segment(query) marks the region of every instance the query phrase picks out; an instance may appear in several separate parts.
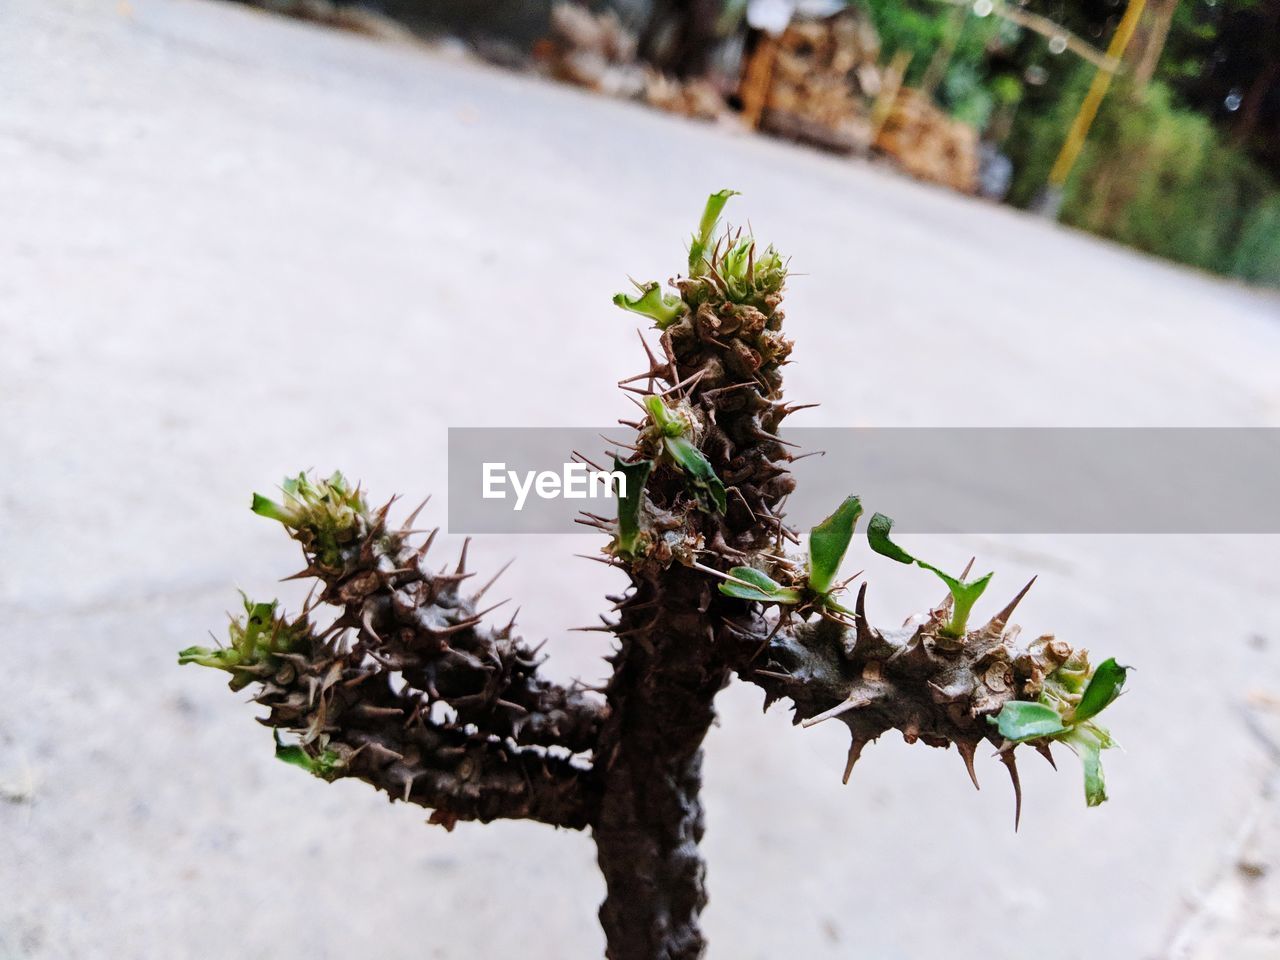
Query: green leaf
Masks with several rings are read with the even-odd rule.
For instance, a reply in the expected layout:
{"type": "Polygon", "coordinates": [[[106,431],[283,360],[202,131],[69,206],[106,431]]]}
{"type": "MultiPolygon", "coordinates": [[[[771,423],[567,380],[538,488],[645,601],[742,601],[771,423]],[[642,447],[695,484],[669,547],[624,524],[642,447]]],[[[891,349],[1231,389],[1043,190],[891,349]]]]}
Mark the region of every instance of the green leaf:
{"type": "Polygon", "coordinates": [[[1087,685],[1081,699],[1074,712],[1074,720],[1077,722],[1089,719],[1099,713],[1119,696],[1129,667],[1117,664],[1114,658],[1109,658],[1097,667],[1087,685]]]}
{"type": "Polygon", "coordinates": [[[972,581],[965,582],[952,577],[939,569],[922,561],[917,560],[918,565],[935,573],[947,584],[953,599],[952,617],[942,630],[952,636],[959,637],[965,634],[967,627],[967,621],[973,606],[983,593],[993,577],[993,572],[972,581]]]}
{"type": "Polygon", "coordinates": [[[724,189],[710,195],[707,201],[699,224],[698,233],[692,237],[689,254],[689,276],[697,276],[700,272],[721,213],[731,196],[739,195],[739,191],[724,189]]]}
{"type": "Polygon", "coordinates": [[[722,594],[739,599],[786,604],[797,604],[801,598],[799,591],[784,587],[761,571],[751,567],[740,566],[730,569],[729,575],[747,583],[736,583],[732,581],[724,581],[719,584],[719,589],[722,594]]]}
{"type": "Polygon", "coordinates": [[[1063,733],[1067,729],[1062,718],[1056,710],[1049,706],[1038,702],[1018,701],[1007,701],[996,718],[988,717],[988,721],[997,727],[999,733],[1008,741],[1019,742],[1063,733]]]}
{"type": "Polygon", "coordinates": [[[283,506],[270,499],[255,492],[252,500],[251,509],[253,513],[284,523],[288,522],[291,518],[283,506]]]}
{"type": "Polygon", "coordinates": [[[727,498],[724,486],[706,457],[693,443],[683,436],[672,437],[668,436],[665,440],[666,448],[672,459],[687,476],[703,509],[724,514],[727,508],[727,498]]]}
{"type": "Polygon", "coordinates": [[[336,751],[324,750],[318,757],[312,757],[301,745],[286,745],[280,740],[279,732],[273,730],[276,745],[275,750],[276,758],[291,765],[296,766],[318,777],[328,780],[333,780],[344,765],[336,751]]]}
{"type": "Polygon", "coordinates": [[[1096,806],[1107,800],[1104,777],[1100,759],[1100,751],[1110,745],[1110,740],[1100,741],[1086,728],[1077,728],[1059,739],[1070,747],[1080,759],[1083,767],[1086,804],[1091,807],[1096,806]]]}
{"type": "Polygon", "coordinates": [[[625,496],[619,497],[618,512],[619,531],[617,538],[617,551],[628,556],[634,556],[640,544],[641,532],[640,517],[644,494],[644,487],[653,465],[652,461],[646,460],[633,463],[624,463],[615,455],[614,460],[614,469],[625,476],[625,496]]]}
{"type": "Polygon", "coordinates": [[[926,562],[912,556],[892,541],[889,536],[894,523],[892,519],[881,513],[875,513],[868,524],[868,541],[873,551],[889,558],[905,564],[914,563],[940,577],[948,587],[953,599],[953,611],[950,621],[941,629],[951,636],[963,636],[967,628],[967,622],[973,606],[986,589],[993,576],[993,572],[971,581],[963,581],[926,562]]]}
{"type": "Polygon", "coordinates": [[[683,312],[683,303],[679,297],[671,294],[663,294],[657,281],[646,284],[635,283],[641,294],[637,297],[631,297],[624,293],[618,293],[613,298],[613,303],[621,308],[641,314],[654,320],[659,329],[664,329],[676,321],[683,312]]]}
{"type": "Polygon", "coordinates": [[[197,665],[219,669],[230,670],[241,662],[241,655],[236,649],[224,648],[217,649],[197,646],[193,646],[181,650],[178,655],[178,664],[183,665],[193,663],[197,665]]]}
{"type": "Polygon", "coordinates": [[[877,553],[904,564],[910,564],[916,562],[915,558],[890,540],[889,535],[894,523],[892,519],[885,515],[877,512],[869,520],[867,535],[869,544],[872,550],[877,553]]]}
{"type": "Polygon", "coordinates": [[[651,393],[644,398],[644,406],[661,433],[666,437],[675,437],[683,435],[688,430],[688,425],[683,418],[668,410],[660,397],[651,393]]]}
{"type": "Polygon", "coordinates": [[[855,524],[862,512],[862,506],[858,497],[850,496],[827,518],[811,530],[809,540],[810,567],[808,581],[810,588],[818,594],[827,594],[831,589],[852,537],[855,524]]]}

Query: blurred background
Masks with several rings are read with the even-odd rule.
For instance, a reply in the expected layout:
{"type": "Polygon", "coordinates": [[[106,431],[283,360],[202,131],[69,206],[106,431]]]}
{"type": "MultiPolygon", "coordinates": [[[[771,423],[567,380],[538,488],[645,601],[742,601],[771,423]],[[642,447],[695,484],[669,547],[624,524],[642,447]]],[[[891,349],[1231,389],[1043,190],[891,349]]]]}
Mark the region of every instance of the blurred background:
{"type": "MultiPolygon", "coordinates": [[[[822,405],[795,418],[800,426],[1280,426],[1280,224],[1277,213],[1277,4],[1148,0],[1124,5],[888,3],[824,6],[633,3],[589,7],[499,2],[251,5],[215,0],[12,0],[0,6],[0,712],[0,958],[593,957],[604,949],[594,914],[603,891],[589,838],[521,822],[429,828],[422,809],[389,803],[359,783],[320,784],[273,758],[269,735],[215,674],[176,666],[176,650],[222,633],[238,587],[296,608],[306,587],[276,581],[297,568],[296,548],[247,506],[290,471],[343,469],[377,496],[434,497],[421,521],[444,522],[448,426],[600,426],[632,409],[614,385],[645,367],[633,320],[608,302],[628,278],[671,277],[708,192],[741,189],[726,213],[790,256],[788,397],[822,405]]],[[[1025,766],[1021,832],[1002,766],[980,757],[975,793],[957,756],[887,737],[866,751],[849,786],[839,784],[847,741],[831,724],[800,731],[744,684],[724,691],[706,757],[711,958],[905,958],[1273,958],[1280,955],[1280,542],[1269,536],[965,536],[903,537],[906,547],[949,568],[973,555],[997,573],[979,616],[1040,575],[1017,615],[1029,634],[1051,633],[1138,667],[1107,719],[1126,750],[1105,755],[1111,801],[1086,809],[1075,760],[1025,766]]],[[[619,584],[610,569],[572,556],[598,548],[594,537],[490,537],[471,546],[481,572],[518,558],[504,580],[526,637],[547,640],[553,677],[599,678],[607,645],[583,632],[619,584]]],[[[893,625],[941,599],[931,577],[865,556],[872,619],[893,625]]]]}
{"type": "Polygon", "coordinates": [[[911,175],[1059,218],[1065,223],[1179,262],[1270,286],[1280,285],[1280,5],[1272,0],[1021,0],[559,0],[252,0],[262,7],[377,35],[404,29],[465,44],[482,58],[515,69],[537,71],[593,89],[699,118],[729,122],[841,153],[884,159],[911,175]]]}

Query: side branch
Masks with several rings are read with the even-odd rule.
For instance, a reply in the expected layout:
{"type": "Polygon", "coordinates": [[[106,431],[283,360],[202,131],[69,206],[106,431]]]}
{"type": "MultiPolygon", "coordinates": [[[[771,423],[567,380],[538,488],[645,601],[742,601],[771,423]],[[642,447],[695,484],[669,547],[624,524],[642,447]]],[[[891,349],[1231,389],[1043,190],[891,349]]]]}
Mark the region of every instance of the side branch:
{"type": "Polygon", "coordinates": [[[479,604],[492,583],[467,590],[466,550],[454,569],[432,572],[424,564],[435,533],[420,547],[409,546],[413,516],[399,529],[387,528],[389,505],[370,512],[361,494],[338,475],[316,483],[303,476],[286,482],[284,505],[256,497],[254,510],[282,522],[303,548],[308,566],[296,576],[316,578],[319,596],[296,621],[277,615],[275,605],[246,603],[247,618],[232,623],[230,648],[184,650],[180,660],[229,670],[233,690],[260,683],[254,699],[271,710],[264,724],[298,734],[298,743],[278,746],[278,755],[326,779],[354,775],[400,800],[435,808],[433,821],[451,826],[456,820],[532,819],[572,828],[587,827],[595,805],[590,762],[607,707],[588,693],[558,685],[539,675],[537,654],[514,633],[515,618],[499,629],[485,626],[479,604]],[[326,628],[313,629],[311,614],[327,609],[333,615],[326,628]]]}

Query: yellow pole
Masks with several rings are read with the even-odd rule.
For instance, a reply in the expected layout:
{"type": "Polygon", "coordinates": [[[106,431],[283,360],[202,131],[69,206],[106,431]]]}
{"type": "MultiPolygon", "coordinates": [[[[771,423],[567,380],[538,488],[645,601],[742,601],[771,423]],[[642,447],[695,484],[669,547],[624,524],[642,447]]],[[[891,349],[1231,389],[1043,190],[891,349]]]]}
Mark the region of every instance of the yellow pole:
{"type": "MultiPolygon", "coordinates": [[[[1099,69],[1095,73],[1088,91],[1074,120],[1048,178],[1049,186],[1053,188],[1063,187],[1078,157],[1102,101],[1110,86],[1113,73],[1099,69]]],[[[1133,35],[1145,5],[1145,0],[1131,0],[1107,50],[1107,57],[1113,62],[1120,61],[1133,35]]]]}

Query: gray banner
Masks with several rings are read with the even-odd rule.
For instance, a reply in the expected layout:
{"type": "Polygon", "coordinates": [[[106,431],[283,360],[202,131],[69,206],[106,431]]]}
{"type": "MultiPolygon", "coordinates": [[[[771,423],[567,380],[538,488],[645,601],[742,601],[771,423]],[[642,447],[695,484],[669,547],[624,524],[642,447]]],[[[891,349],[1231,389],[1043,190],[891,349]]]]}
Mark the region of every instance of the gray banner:
{"type": "MultiPolygon", "coordinates": [[[[818,522],[848,494],[859,494],[867,510],[890,514],[904,533],[1280,533],[1280,428],[813,428],[787,430],[782,435],[800,453],[824,451],[793,464],[798,487],[786,506],[790,520],[802,527],[818,522]]],[[[626,441],[632,431],[621,428],[450,428],[449,433],[449,529],[451,533],[550,533],[583,532],[575,520],[583,510],[610,518],[617,513],[604,478],[590,477],[595,468],[573,463],[575,451],[605,470],[613,469],[608,437],[626,441]]]]}

